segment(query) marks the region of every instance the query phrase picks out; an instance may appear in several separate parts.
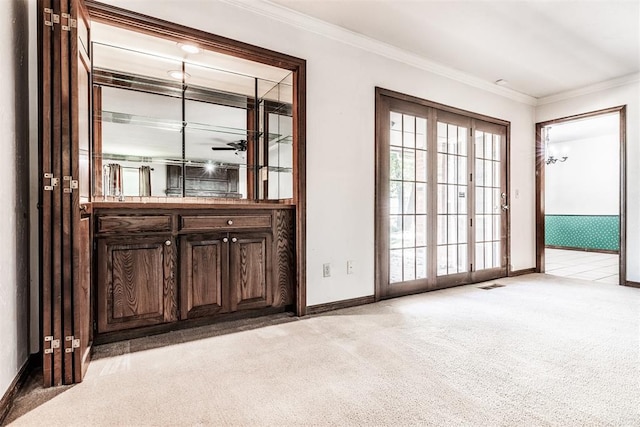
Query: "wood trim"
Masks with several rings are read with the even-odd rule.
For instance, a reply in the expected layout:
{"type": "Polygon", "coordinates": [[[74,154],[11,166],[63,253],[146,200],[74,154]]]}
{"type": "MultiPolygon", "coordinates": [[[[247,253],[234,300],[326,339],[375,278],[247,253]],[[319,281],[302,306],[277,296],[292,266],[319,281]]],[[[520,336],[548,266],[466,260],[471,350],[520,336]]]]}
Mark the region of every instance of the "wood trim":
{"type": "Polygon", "coordinates": [[[534,267],[531,268],[518,270],[510,271],[508,273],[508,277],[515,277],[529,274],[536,273],[537,269],[534,267]]]}
{"type": "Polygon", "coordinates": [[[545,150],[542,135],[543,127],[558,123],[562,123],[580,119],[589,118],[617,112],[620,117],[619,141],[620,187],[619,207],[620,227],[619,268],[620,283],[634,283],[626,281],[627,247],[626,229],[627,205],[627,166],[626,141],[627,137],[626,126],[626,105],[623,105],[564,117],[542,122],[536,123],[536,233],[536,271],[541,273],[545,272],[545,259],[544,255],[545,241],[545,214],[544,197],[545,175],[545,150]]]}
{"type": "Polygon", "coordinates": [[[245,43],[192,28],[187,27],[171,22],[91,0],[86,0],[85,4],[89,10],[92,20],[107,22],[108,24],[145,33],[154,36],[174,41],[178,40],[187,43],[192,42],[205,49],[215,51],[237,57],[293,71],[303,64],[304,60],[278,52],[245,43]]]}
{"type": "Polygon", "coordinates": [[[41,365],[42,357],[41,353],[36,353],[28,355],[29,356],[22,366],[2,397],[0,399],[0,425],[4,425],[4,421],[9,413],[18,394],[22,389],[26,383],[31,373],[41,365]]]}
{"type": "Polygon", "coordinates": [[[396,99],[413,103],[443,111],[453,113],[459,116],[464,116],[473,119],[477,119],[491,123],[507,126],[511,122],[493,117],[457,108],[431,101],[394,91],[378,87],[376,87],[376,93],[380,95],[396,99]]]}
{"type": "Polygon", "coordinates": [[[297,207],[296,212],[295,228],[296,238],[295,242],[296,252],[296,312],[300,317],[306,314],[307,301],[306,282],[306,206],[307,202],[306,193],[306,60],[298,65],[297,71],[294,75],[294,110],[293,130],[294,136],[297,140],[293,148],[293,164],[296,175],[294,179],[294,199],[297,207]]]}
{"type": "Polygon", "coordinates": [[[586,248],[581,248],[571,247],[552,245],[545,245],[545,249],[558,249],[575,251],[582,252],[604,253],[609,254],[619,254],[619,251],[613,250],[600,249],[586,248]]]}
{"type": "Polygon", "coordinates": [[[376,297],[373,295],[369,296],[331,302],[307,307],[307,314],[314,315],[331,311],[352,307],[369,304],[376,302],[376,297]]]}
{"type": "Polygon", "coordinates": [[[622,282],[624,287],[625,286],[636,288],[640,288],[640,282],[628,281],[624,282],[622,282]]]}

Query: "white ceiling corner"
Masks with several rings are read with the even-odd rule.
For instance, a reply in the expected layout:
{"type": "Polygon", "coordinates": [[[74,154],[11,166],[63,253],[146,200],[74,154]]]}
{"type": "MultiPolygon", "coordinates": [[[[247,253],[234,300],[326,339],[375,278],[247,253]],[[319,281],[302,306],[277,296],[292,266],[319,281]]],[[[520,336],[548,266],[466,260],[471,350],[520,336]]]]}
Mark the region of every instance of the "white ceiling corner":
{"type": "Polygon", "coordinates": [[[436,62],[427,59],[419,55],[339,26],[304,14],[266,0],[219,0],[226,3],[299,28],[388,58],[469,85],[525,104],[534,106],[538,103],[536,98],[526,94],[496,84],[436,62]]]}

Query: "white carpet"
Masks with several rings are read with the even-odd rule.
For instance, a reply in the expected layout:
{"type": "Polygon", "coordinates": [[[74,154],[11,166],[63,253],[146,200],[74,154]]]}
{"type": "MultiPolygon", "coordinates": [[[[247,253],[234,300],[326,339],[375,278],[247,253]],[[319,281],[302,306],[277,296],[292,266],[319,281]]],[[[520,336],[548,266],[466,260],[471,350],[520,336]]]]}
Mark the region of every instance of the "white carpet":
{"type": "Polygon", "coordinates": [[[496,281],[507,286],[484,291],[473,285],[406,297],[255,329],[241,328],[237,332],[219,335],[211,327],[106,347],[100,352],[125,354],[94,360],[83,383],[63,390],[42,404],[43,389],[21,398],[10,417],[14,425],[248,425],[318,425],[585,426],[640,426],[640,289],[541,275],[532,275],[496,281]],[[183,342],[135,352],[131,349],[153,347],[154,342],[183,342]]]}

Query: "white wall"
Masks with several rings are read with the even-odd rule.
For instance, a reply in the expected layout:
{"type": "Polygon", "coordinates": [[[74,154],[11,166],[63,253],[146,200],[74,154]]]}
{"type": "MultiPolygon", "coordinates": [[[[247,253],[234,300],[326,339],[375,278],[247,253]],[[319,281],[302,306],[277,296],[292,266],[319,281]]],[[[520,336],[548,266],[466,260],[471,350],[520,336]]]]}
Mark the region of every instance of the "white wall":
{"type": "Polygon", "coordinates": [[[538,106],[536,110],[536,123],[622,105],[627,105],[626,147],[627,163],[627,280],[640,282],[640,265],[637,261],[640,257],[640,186],[636,183],[640,182],[640,83],[637,79],[635,82],[615,87],[538,106]]]}
{"type": "Polygon", "coordinates": [[[526,269],[535,266],[534,171],[534,108],[478,89],[286,24],[222,2],[191,1],[188,7],[185,1],[140,0],[136,1],[110,0],[111,4],[302,58],[307,60],[307,301],[311,305],[374,294],[374,158],[374,88],[378,86],[456,107],[511,121],[511,195],[519,194],[511,199],[511,230],[518,230],[518,236],[511,241],[511,263],[514,269],[526,269]],[[322,263],[332,263],[332,277],[322,278],[322,263]],[[354,275],[346,275],[346,260],[354,260],[354,275]]]}
{"type": "Polygon", "coordinates": [[[619,136],[615,134],[549,144],[549,151],[553,151],[555,157],[569,156],[566,161],[547,165],[545,172],[545,214],[550,215],[619,215],[619,136]]]}
{"type": "Polygon", "coordinates": [[[28,219],[29,209],[28,175],[29,161],[29,101],[28,78],[28,0],[4,2],[5,10],[0,17],[0,74],[3,78],[3,83],[0,87],[0,128],[2,132],[2,155],[0,159],[0,233],[2,240],[0,247],[0,398],[4,394],[27,359],[29,351],[28,347],[29,229],[28,219]]]}

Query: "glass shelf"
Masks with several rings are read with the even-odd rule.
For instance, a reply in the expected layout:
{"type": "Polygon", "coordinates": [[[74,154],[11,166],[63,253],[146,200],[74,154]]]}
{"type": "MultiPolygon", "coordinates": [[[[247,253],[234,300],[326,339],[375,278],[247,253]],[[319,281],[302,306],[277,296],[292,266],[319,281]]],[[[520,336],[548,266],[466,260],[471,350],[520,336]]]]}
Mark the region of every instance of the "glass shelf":
{"type": "MultiPolygon", "coordinates": [[[[184,129],[207,132],[219,133],[242,136],[255,136],[259,137],[263,136],[263,132],[259,131],[251,131],[246,129],[234,128],[209,124],[193,122],[186,122],[162,118],[151,117],[125,113],[103,110],[95,117],[103,122],[146,127],[161,130],[180,132],[184,129]]],[[[269,144],[292,144],[293,139],[291,135],[284,135],[269,132],[268,137],[269,144]]]]}

